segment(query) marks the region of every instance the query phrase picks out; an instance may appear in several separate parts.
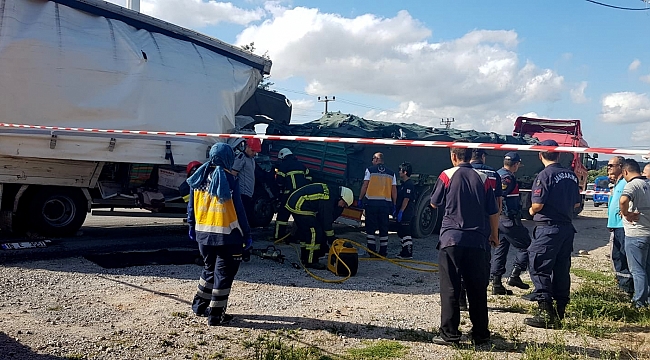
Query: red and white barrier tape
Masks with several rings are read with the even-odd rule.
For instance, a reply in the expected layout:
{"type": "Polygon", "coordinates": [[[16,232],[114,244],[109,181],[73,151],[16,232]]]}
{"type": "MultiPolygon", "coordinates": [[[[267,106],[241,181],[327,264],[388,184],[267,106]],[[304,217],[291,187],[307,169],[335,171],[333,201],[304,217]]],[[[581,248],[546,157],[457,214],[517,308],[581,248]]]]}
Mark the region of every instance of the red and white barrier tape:
{"type": "Polygon", "coordinates": [[[603,191],[585,190],[587,191],[583,191],[579,194],[587,195],[602,194],[610,194],[610,192],[608,191],[603,191]]]}
{"type": "Polygon", "coordinates": [[[384,139],[325,137],[266,135],[229,134],[207,133],[171,132],[132,130],[115,130],[33,125],[20,124],[0,123],[0,127],[62,131],[116,134],[151,135],[163,135],[168,136],[191,137],[236,138],[255,138],[267,140],[305,141],[383,145],[447,148],[451,147],[470,148],[479,148],[489,150],[520,151],[551,151],[558,152],[591,153],[650,156],[650,149],[628,149],[585,147],[555,146],[525,145],[511,144],[477,143],[442,141],[384,139]]]}

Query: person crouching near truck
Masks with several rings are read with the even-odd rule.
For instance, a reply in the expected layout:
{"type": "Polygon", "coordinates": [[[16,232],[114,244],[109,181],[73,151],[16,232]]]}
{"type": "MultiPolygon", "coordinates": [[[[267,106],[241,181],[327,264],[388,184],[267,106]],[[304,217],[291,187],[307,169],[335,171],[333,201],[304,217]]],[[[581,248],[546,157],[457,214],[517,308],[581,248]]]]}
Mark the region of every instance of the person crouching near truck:
{"type": "Polygon", "coordinates": [[[398,224],[398,229],[397,233],[401,244],[401,252],[395,257],[402,259],[412,259],[413,255],[413,249],[411,233],[411,223],[414,213],[413,199],[415,195],[415,188],[413,182],[410,178],[412,171],[411,163],[405,162],[400,165],[398,173],[402,182],[398,188],[397,199],[398,212],[393,214],[398,224]]]}
{"type": "Polygon", "coordinates": [[[308,268],[312,268],[321,270],[326,268],[326,265],[319,263],[318,259],[329,252],[329,246],[335,241],[333,226],[333,222],[339,217],[343,210],[354,202],[354,196],[351,189],[341,186],[332,186],[322,183],[314,183],[302,187],[290,194],[284,207],[291,213],[298,228],[298,237],[300,245],[300,255],[303,265],[308,268]]]}
{"type": "Polygon", "coordinates": [[[233,281],[243,258],[250,258],[248,254],[252,245],[250,229],[240,195],[239,184],[231,172],[234,161],[234,152],[228,144],[217,143],[210,150],[210,160],[201,166],[187,181],[191,189],[191,194],[188,205],[188,213],[189,237],[197,242],[205,266],[199,280],[198,289],[193,301],[192,310],[198,316],[207,316],[208,325],[214,326],[228,323],[233,317],[225,312],[233,281]]]}
{"type": "Polygon", "coordinates": [[[376,232],[379,231],[379,255],[387,257],[388,238],[389,218],[390,214],[394,213],[396,208],[396,199],[397,195],[396,178],[393,171],[385,167],[383,153],[378,152],[373,155],[372,162],[372,166],[366,169],[363,183],[360,193],[359,199],[357,204],[359,208],[365,208],[365,225],[367,244],[369,250],[376,252],[376,232]]]}

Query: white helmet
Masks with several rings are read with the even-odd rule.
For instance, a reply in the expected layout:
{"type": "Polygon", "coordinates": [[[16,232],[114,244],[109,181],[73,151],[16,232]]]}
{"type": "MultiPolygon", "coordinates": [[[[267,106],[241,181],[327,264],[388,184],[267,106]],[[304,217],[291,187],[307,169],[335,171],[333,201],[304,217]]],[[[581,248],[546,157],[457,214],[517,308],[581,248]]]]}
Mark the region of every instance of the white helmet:
{"type": "Polygon", "coordinates": [[[354,200],[354,196],[352,191],[351,189],[347,187],[341,186],[340,189],[341,198],[345,201],[348,206],[351,206],[354,200]]]}
{"type": "Polygon", "coordinates": [[[291,155],[293,155],[292,154],[291,150],[287,148],[282,148],[278,153],[278,158],[279,160],[283,160],[286,156],[291,155]]]}

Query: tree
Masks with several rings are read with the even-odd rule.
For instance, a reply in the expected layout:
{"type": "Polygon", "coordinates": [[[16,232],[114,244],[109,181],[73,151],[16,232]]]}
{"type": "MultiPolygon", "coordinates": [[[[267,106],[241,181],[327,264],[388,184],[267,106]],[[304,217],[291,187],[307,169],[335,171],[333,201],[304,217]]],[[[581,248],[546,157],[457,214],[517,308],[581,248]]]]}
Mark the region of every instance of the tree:
{"type": "Polygon", "coordinates": [[[604,166],[598,170],[589,170],[588,173],[588,181],[589,183],[593,183],[596,177],[601,176],[607,176],[607,168],[608,167],[604,166]]]}
{"type": "MultiPolygon", "coordinates": [[[[270,75],[264,75],[263,78],[258,85],[258,88],[264,90],[276,92],[275,90],[272,90],[269,88],[275,84],[268,79],[270,79],[270,75]]],[[[243,50],[252,54],[255,54],[256,49],[253,41],[252,43],[241,46],[243,50]]],[[[268,60],[269,60],[271,59],[269,58],[268,51],[260,56],[268,60]]]]}

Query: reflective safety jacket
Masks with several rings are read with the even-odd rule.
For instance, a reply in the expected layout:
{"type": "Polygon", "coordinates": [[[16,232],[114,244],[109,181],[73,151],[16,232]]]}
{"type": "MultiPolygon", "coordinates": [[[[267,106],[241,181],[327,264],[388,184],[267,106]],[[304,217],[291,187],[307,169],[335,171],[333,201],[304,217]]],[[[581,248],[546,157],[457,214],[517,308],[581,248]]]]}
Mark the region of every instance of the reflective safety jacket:
{"type": "Polygon", "coordinates": [[[369,181],[365,196],[366,200],[364,202],[369,206],[383,206],[392,204],[392,187],[396,180],[394,172],[387,168],[382,164],[367,168],[366,178],[368,178],[369,173],[369,179],[365,179],[369,181]]]}
{"type": "Polygon", "coordinates": [[[332,224],[339,217],[343,210],[338,204],[340,197],[340,191],[338,186],[334,187],[330,187],[323,183],[314,183],[302,187],[290,194],[285,206],[292,214],[308,216],[315,216],[322,227],[326,236],[333,237],[334,235],[332,224]]]}
{"type": "Polygon", "coordinates": [[[310,183],[312,178],[309,175],[309,171],[294,155],[289,155],[279,164],[276,170],[276,181],[280,189],[283,194],[289,194],[298,189],[310,183]]]}
{"type": "Polygon", "coordinates": [[[200,186],[192,191],[189,198],[188,207],[188,216],[187,221],[189,226],[194,227],[196,235],[196,241],[201,244],[215,246],[237,244],[248,238],[250,233],[250,229],[241,199],[240,191],[238,181],[230,174],[226,173],[226,177],[231,190],[232,198],[224,202],[220,202],[218,197],[211,195],[207,190],[210,181],[210,177],[200,186]]]}

